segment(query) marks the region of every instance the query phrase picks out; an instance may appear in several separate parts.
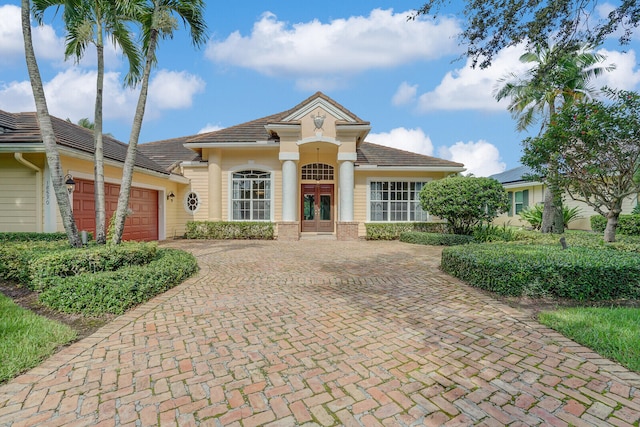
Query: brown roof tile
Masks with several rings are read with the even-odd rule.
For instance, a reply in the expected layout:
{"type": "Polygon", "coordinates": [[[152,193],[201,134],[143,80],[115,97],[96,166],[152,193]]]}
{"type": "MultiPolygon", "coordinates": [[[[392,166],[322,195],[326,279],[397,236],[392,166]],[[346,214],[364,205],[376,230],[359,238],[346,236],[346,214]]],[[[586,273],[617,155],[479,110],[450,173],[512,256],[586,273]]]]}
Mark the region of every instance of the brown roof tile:
{"type": "Polygon", "coordinates": [[[292,108],[285,111],[226,128],[220,130],[202,134],[191,137],[185,142],[190,143],[222,143],[247,142],[266,141],[270,137],[265,128],[266,124],[277,124],[282,123],[285,118],[296,111],[300,109],[317,98],[321,98],[339,109],[345,114],[353,118],[354,121],[359,124],[369,124],[357,116],[338,103],[321,92],[317,92],[292,108]]]}
{"type": "Polygon", "coordinates": [[[198,135],[175,138],[141,144],[138,146],[141,153],[161,166],[166,170],[169,171],[178,163],[182,161],[201,161],[202,159],[199,153],[184,147],[184,143],[189,139],[193,138],[198,135]]]}
{"type": "MultiPolygon", "coordinates": [[[[93,131],[52,116],[52,122],[58,145],[92,154],[94,154],[93,131]]],[[[35,112],[13,114],[4,112],[0,117],[8,115],[15,117],[14,127],[0,134],[0,144],[7,145],[18,143],[27,143],[40,144],[42,140],[35,112]]],[[[104,158],[124,163],[128,146],[112,137],[104,134],[104,158]]],[[[139,149],[136,158],[136,166],[156,172],[168,173],[163,167],[148,158],[139,149]]]]}
{"type": "Polygon", "coordinates": [[[463,164],[425,155],[415,153],[388,147],[367,142],[363,142],[357,149],[357,158],[356,165],[372,165],[392,167],[394,166],[415,167],[433,167],[464,168],[463,164]]]}

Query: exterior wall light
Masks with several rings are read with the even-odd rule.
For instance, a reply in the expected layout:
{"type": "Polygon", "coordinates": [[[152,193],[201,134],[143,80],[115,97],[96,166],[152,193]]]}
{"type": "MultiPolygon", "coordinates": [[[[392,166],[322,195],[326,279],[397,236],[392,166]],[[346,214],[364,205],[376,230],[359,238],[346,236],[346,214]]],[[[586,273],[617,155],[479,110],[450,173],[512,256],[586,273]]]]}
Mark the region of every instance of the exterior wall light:
{"type": "Polygon", "coordinates": [[[67,174],[63,179],[65,180],[65,184],[67,188],[67,190],[69,194],[73,193],[75,189],[76,183],[73,179],[72,175],[71,174],[67,174]]]}
{"type": "Polygon", "coordinates": [[[171,191],[166,197],[166,199],[171,201],[173,203],[175,196],[175,194],[171,191]]]}

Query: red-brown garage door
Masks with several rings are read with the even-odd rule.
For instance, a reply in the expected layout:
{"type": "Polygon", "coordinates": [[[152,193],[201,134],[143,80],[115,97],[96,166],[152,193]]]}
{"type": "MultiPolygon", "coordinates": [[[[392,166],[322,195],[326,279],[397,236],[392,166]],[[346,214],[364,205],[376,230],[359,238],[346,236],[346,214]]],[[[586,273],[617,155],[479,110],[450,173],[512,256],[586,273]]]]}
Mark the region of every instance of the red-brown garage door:
{"type": "MultiPolygon", "coordinates": [[[[129,202],[129,206],[133,212],[126,220],[123,236],[123,240],[151,241],[158,240],[158,192],[154,190],[132,187],[129,202]]],[[[78,229],[90,231],[95,233],[95,219],[94,186],[93,181],[76,179],[76,188],[73,194],[74,216],[78,229]]],[[[105,196],[107,219],[107,223],[116,209],[120,186],[116,184],[105,183],[105,196]]]]}

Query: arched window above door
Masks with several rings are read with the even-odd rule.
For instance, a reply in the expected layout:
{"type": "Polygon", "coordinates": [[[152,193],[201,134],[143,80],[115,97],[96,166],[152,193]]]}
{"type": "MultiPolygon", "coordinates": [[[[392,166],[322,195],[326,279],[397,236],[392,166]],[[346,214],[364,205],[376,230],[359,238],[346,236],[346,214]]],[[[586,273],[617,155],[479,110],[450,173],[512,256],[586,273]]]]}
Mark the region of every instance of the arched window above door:
{"type": "Polygon", "coordinates": [[[334,167],[330,165],[322,163],[313,163],[302,166],[302,180],[314,180],[318,181],[323,180],[334,180],[334,167]]]}

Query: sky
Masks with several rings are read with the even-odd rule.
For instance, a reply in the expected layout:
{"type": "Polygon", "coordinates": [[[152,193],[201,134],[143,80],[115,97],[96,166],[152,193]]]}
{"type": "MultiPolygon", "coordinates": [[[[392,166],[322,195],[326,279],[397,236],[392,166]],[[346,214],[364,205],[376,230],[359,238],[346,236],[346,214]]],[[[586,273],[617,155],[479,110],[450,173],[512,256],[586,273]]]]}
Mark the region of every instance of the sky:
{"type": "MultiPolygon", "coordinates": [[[[142,143],[212,131],[288,110],[319,90],[371,124],[370,142],[464,163],[468,173],[485,177],[520,165],[521,141],[531,134],[516,131],[515,122],[507,111],[507,100],[496,102],[493,93],[500,79],[509,73],[523,73],[527,68],[518,60],[525,46],[510,47],[499,52],[489,69],[472,69],[457,36],[462,28],[457,14],[441,14],[437,20],[424,17],[407,20],[423,1],[326,0],[320,3],[247,0],[240,2],[209,2],[205,14],[210,36],[206,45],[196,49],[182,26],[171,39],[162,40],[157,53],[158,63],[152,74],[146,113],[140,139],[142,143]]],[[[96,72],[96,50],[89,48],[82,60],[64,58],[65,32],[59,14],[48,13],[43,26],[34,25],[34,43],[51,115],[76,122],[85,116],[93,121],[96,72]]],[[[0,109],[11,112],[36,111],[24,59],[19,0],[0,1],[0,109]]],[[[128,141],[139,90],[122,86],[128,67],[119,50],[110,44],[105,50],[104,130],[124,142],[128,141]]],[[[629,46],[619,47],[614,37],[598,49],[616,69],[593,82],[593,86],[633,90],[640,89],[640,68],[636,56],[640,48],[640,38],[637,33],[629,46]]],[[[613,7],[602,1],[595,13],[604,16],[613,7]]]]}

